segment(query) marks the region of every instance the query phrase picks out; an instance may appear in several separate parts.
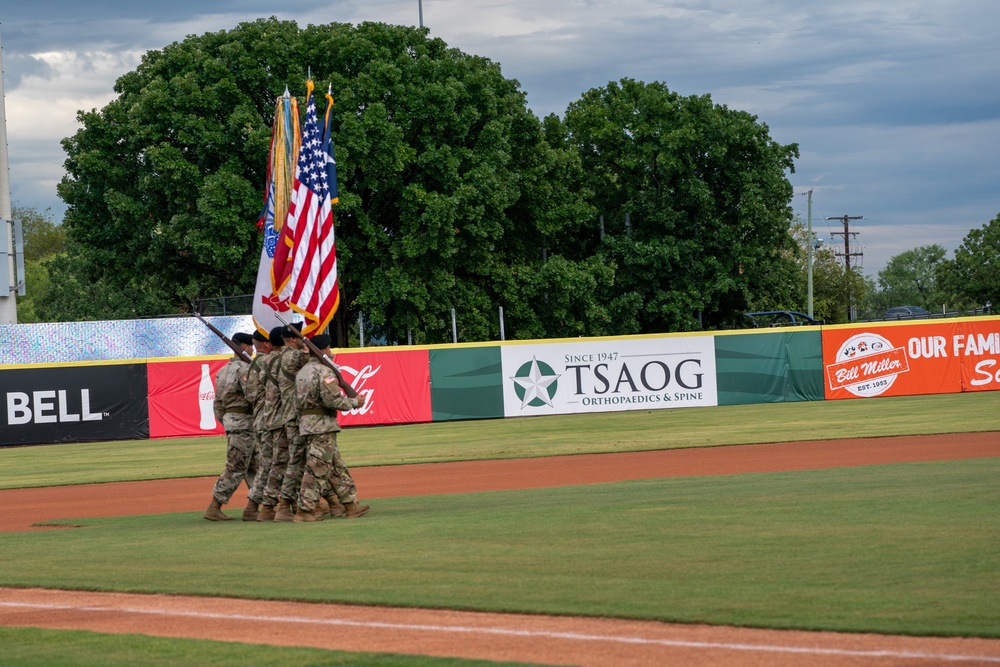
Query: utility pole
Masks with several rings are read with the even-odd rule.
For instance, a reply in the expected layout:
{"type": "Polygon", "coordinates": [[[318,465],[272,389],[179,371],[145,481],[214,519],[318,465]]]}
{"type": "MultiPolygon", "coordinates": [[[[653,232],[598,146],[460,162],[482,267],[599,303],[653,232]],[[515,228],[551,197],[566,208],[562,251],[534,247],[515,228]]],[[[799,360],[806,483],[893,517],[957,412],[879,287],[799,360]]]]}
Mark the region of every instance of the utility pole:
{"type": "Polygon", "coordinates": [[[849,224],[851,220],[858,220],[863,219],[863,216],[851,216],[846,215],[839,217],[829,217],[825,220],[837,220],[842,222],[844,227],[844,232],[832,232],[831,236],[844,235],[844,253],[837,253],[838,256],[844,256],[845,268],[849,273],[851,266],[851,257],[860,257],[864,254],[860,252],[851,252],[850,245],[850,237],[857,236],[858,232],[853,232],[849,231],[849,224]]]}
{"type": "MultiPolygon", "coordinates": [[[[845,265],[845,279],[851,280],[851,256],[862,257],[862,252],[851,252],[850,245],[850,240],[851,236],[857,236],[858,232],[850,232],[849,227],[850,221],[863,219],[863,216],[853,216],[845,215],[841,217],[828,217],[827,220],[838,220],[842,222],[844,227],[844,232],[832,232],[831,236],[844,235],[844,252],[836,255],[844,257],[845,265]]],[[[856,319],[856,305],[854,302],[854,297],[853,288],[851,290],[848,318],[851,322],[856,319]]]]}

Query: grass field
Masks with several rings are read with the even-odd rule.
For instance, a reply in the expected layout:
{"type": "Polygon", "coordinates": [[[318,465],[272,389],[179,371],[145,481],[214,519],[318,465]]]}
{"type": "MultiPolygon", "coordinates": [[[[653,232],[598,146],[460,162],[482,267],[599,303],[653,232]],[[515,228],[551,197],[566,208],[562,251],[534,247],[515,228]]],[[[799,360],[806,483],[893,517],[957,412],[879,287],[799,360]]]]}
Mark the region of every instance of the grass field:
{"type": "MultiPolygon", "coordinates": [[[[1000,458],[799,472],[653,480],[578,487],[377,500],[370,520],[322,524],[306,532],[296,525],[205,522],[195,513],[74,521],[82,530],[0,534],[0,585],[171,593],[602,616],[769,627],[911,634],[1000,637],[1000,458]],[[249,554],[283,563],[283,578],[252,577],[232,565],[232,554],[249,554]],[[329,568],[330,579],[318,581],[308,573],[329,568]]],[[[861,436],[996,430],[1000,392],[967,395],[751,406],[437,424],[348,430],[340,440],[349,465],[546,455],[861,436]]],[[[6,487],[216,474],[221,464],[221,438],[193,440],[35,447],[0,451],[6,487]]],[[[22,647],[28,665],[37,631],[3,630],[4,646],[22,647]]],[[[204,642],[177,648],[186,659],[162,664],[203,663],[204,642]]],[[[43,664],[114,664],[89,647],[90,663],[51,659],[43,664]]],[[[349,654],[349,664],[388,664],[379,658],[349,654]]],[[[94,635],[109,652],[122,640],[94,635]]],[[[212,664],[246,664],[221,658],[212,664]]],[[[328,653],[330,665],[344,657],[328,653]]]]}
{"type": "MultiPolygon", "coordinates": [[[[975,393],[844,401],[805,402],[470,421],[348,429],[340,438],[340,447],[350,467],[466,460],[480,460],[795,441],[800,440],[992,431],[1000,427],[1000,392],[975,393]]],[[[146,440],[26,447],[0,448],[0,489],[215,475],[221,470],[225,449],[223,436],[176,439],[146,440]]]]}
{"type": "Polygon", "coordinates": [[[103,667],[174,667],[195,665],[273,667],[418,667],[513,667],[516,663],[452,659],[433,657],[339,652],[305,648],[293,648],[131,635],[104,635],[90,632],[31,629],[16,629],[0,627],[0,644],[3,648],[3,664],[7,667],[88,667],[96,665],[103,667]]]}

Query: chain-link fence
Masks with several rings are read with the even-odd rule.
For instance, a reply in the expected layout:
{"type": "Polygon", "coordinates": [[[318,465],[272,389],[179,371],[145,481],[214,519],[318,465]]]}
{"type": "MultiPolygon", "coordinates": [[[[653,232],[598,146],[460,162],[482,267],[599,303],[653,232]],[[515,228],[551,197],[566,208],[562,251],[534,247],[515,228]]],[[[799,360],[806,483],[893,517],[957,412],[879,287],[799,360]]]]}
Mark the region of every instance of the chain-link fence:
{"type": "Polygon", "coordinates": [[[202,316],[221,316],[244,315],[252,314],[253,298],[252,294],[243,295],[212,297],[197,299],[193,302],[196,309],[202,316]]]}

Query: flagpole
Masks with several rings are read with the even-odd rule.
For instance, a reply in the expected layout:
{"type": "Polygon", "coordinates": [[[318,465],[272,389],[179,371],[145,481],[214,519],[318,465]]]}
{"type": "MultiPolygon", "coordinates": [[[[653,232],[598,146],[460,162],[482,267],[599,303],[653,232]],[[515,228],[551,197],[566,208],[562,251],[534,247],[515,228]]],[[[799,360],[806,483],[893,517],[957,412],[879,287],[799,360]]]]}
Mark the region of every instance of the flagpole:
{"type": "Polygon", "coordinates": [[[0,324],[17,324],[16,292],[12,287],[16,284],[12,213],[5,111],[2,58],[2,42],[0,42],[0,221],[2,221],[2,232],[4,236],[0,248],[7,250],[7,257],[0,257],[0,261],[7,263],[6,271],[0,271],[0,275],[8,275],[7,284],[0,284],[0,324]]]}

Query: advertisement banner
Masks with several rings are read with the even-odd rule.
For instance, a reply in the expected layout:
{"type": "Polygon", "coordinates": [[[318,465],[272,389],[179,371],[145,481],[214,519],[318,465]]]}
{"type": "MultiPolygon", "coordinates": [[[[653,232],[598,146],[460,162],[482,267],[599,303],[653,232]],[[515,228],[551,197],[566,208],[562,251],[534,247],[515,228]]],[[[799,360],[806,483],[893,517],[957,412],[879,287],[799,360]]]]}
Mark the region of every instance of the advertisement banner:
{"type": "Polygon", "coordinates": [[[979,320],[956,320],[932,323],[923,322],[889,326],[876,326],[827,329],[823,331],[823,348],[826,398],[833,399],[952,393],[996,389],[1000,389],[998,374],[1000,359],[1000,321],[991,318],[979,320]]]}
{"type": "Polygon", "coordinates": [[[698,336],[628,339],[508,345],[501,348],[504,410],[506,417],[554,414],[585,413],[717,405],[716,371],[714,336],[698,336]]]}
{"type": "Polygon", "coordinates": [[[149,427],[146,403],[146,364],[97,364],[51,368],[5,368],[0,371],[0,393],[2,397],[0,420],[0,446],[141,439],[149,438],[149,427]]]}
{"type": "Polygon", "coordinates": [[[215,418],[213,410],[215,377],[219,370],[228,363],[230,357],[221,357],[213,359],[170,361],[148,361],[148,393],[150,438],[178,437],[224,434],[224,429],[215,418]]]}
{"type": "Polygon", "coordinates": [[[499,346],[432,349],[429,353],[432,414],[433,421],[496,418],[503,417],[503,385],[501,371],[501,355],[499,346]]]}
{"type": "Polygon", "coordinates": [[[363,351],[335,354],[335,360],[343,376],[359,393],[366,395],[366,404],[361,408],[338,414],[338,422],[343,426],[414,423],[431,421],[431,402],[428,352],[424,350],[387,351],[367,352],[363,351]]]}

